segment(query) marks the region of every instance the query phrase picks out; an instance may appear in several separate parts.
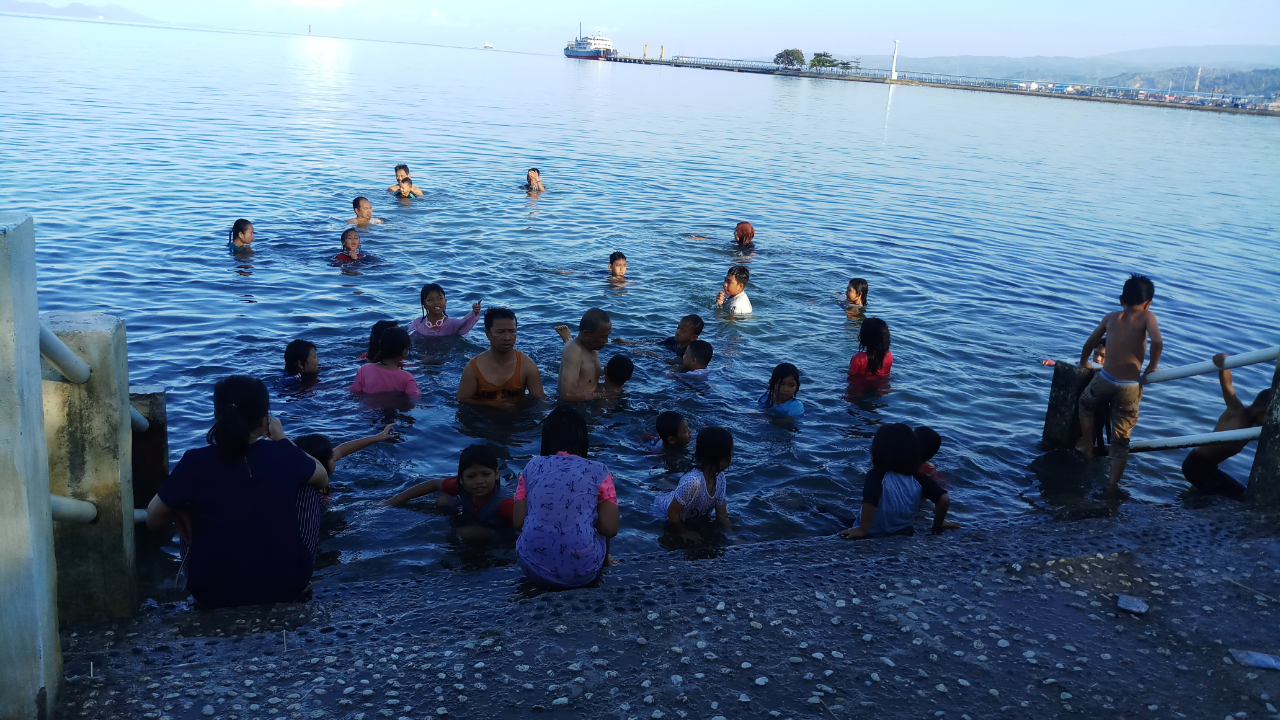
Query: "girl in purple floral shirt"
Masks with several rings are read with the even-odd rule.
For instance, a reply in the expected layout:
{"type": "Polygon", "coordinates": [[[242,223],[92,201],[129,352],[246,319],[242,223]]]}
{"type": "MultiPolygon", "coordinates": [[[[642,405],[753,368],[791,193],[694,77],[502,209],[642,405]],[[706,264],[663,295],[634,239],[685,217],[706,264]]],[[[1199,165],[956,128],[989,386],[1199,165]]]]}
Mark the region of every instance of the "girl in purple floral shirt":
{"type": "Polygon", "coordinates": [[[452,318],[446,315],[447,301],[444,290],[439,284],[431,283],[423,286],[420,295],[423,316],[412,321],[409,327],[411,337],[439,337],[451,335],[465,335],[475,326],[480,315],[481,303],[478,299],[473,305],[470,312],[460,318],[452,318]]]}

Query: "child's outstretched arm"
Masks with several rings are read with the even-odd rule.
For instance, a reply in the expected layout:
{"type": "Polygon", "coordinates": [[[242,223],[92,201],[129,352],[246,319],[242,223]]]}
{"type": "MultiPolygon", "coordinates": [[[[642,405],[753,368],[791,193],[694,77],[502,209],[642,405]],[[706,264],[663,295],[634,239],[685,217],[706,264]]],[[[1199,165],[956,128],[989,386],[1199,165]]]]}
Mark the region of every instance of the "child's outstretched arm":
{"type": "Polygon", "coordinates": [[[334,449],[333,459],[335,463],[343,458],[374,444],[390,440],[393,438],[391,431],[394,426],[393,422],[384,427],[380,433],[344,443],[341,444],[334,449]]]}
{"type": "Polygon", "coordinates": [[[1229,355],[1225,353],[1220,353],[1213,357],[1213,363],[1220,368],[1218,374],[1224,401],[1229,410],[1241,411],[1244,407],[1243,403],[1239,400],[1234,392],[1232,374],[1230,369],[1223,368],[1224,361],[1229,355]]]}
{"type": "Polygon", "coordinates": [[[948,494],[943,493],[939,499],[935,502],[934,521],[933,528],[935,532],[939,532],[951,529],[958,529],[962,526],[958,523],[945,520],[949,509],[950,500],[948,494]]]}
{"type": "Polygon", "coordinates": [[[392,506],[399,506],[413,499],[443,490],[443,480],[436,479],[424,482],[400,493],[385,501],[383,505],[392,506]]]}
{"type": "Polygon", "coordinates": [[[1083,347],[1080,358],[1079,366],[1083,368],[1092,368],[1090,358],[1093,350],[1101,343],[1106,331],[1106,318],[1105,316],[1086,341],[1083,347]]]}
{"type": "Polygon", "coordinates": [[[848,528],[839,532],[838,535],[846,539],[857,539],[866,538],[875,515],[878,506],[865,503],[863,502],[859,525],[856,527],[848,528]]]}

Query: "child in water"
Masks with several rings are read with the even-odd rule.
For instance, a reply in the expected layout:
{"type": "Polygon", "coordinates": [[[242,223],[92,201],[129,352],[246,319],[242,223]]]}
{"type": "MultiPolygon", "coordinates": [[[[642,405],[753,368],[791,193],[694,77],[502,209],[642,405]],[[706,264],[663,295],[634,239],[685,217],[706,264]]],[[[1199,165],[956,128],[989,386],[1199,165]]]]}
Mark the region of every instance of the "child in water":
{"type": "Polygon", "coordinates": [[[750,273],[747,267],[740,265],[734,265],[727,273],[723,283],[723,288],[717,296],[716,305],[724,307],[727,313],[735,316],[752,314],[753,308],[745,289],[750,277],[750,273]]]}
{"type": "Polygon", "coordinates": [[[412,337],[439,337],[451,335],[466,335],[475,325],[480,317],[481,303],[480,299],[473,303],[469,312],[461,318],[449,318],[446,313],[447,301],[444,289],[439,284],[431,283],[423,286],[419,296],[423,316],[411,322],[409,332],[412,337]]]}
{"type": "Polygon", "coordinates": [[[609,264],[610,280],[617,282],[622,282],[626,280],[627,264],[627,258],[622,252],[618,251],[612,253],[609,257],[609,264]]]}
{"type": "Polygon", "coordinates": [[[312,342],[296,338],[287,345],[284,355],[284,377],[281,384],[288,389],[299,389],[309,382],[313,385],[319,370],[318,358],[316,354],[317,348],[312,342]]]}
{"type": "Polygon", "coordinates": [[[520,534],[516,544],[517,559],[527,578],[535,583],[556,588],[577,588],[594,582],[604,567],[615,564],[609,553],[609,540],[617,534],[620,521],[616,491],[610,471],[604,464],[586,458],[589,442],[586,419],[569,405],[561,405],[548,414],[543,423],[541,452],[524,467],[514,499],[513,525],[520,534]]]}
{"type": "Polygon", "coordinates": [[[734,233],[734,243],[741,249],[754,249],[754,241],[755,231],[753,226],[749,222],[743,221],[737,223],[734,233]]]}
{"type": "Polygon", "coordinates": [[[336,463],[340,460],[357,452],[377,443],[390,441],[394,438],[392,431],[395,423],[389,423],[377,434],[342,443],[335,448],[327,437],[321,434],[312,434],[299,437],[294,440],[294,444],[320,463],[332,478],[336,470],[336,463]]]}
{"type": "Polygon", "coordinates": [[[401,364],[407,355],[410,345],[409,334],[403,329],[397,326],[386,329],[378,339],[377,360],[362,365],[358,371],[350,392],[357,394],[400,392],[414,398],[420,397],[420,390],[412,374],[402,369],[401,364]]]}
{"type": "Polygon", "coordinates": [[[690,314],[681,319],[674,335],[664,340],[660,344],[672,352],[678,357],[682,357],[690,343],[698,339],[705,326],[703,319],[696,314],[690,314]]]}
{"type": "Polygon", "coordinates": [[[246,219],[241,218],[234,222],[229,234],[228,249],[234,254],[248,254],[252,252],[252,244],[254,240],[254,229],[252,223],[246,219]]]}
{"type": "Polygon", "coordinates": [[[420,196],[420,192],[415,194],[413,184],[410,178],[406,176],[398,181],[398,188],[396,192],[397,197],[404,199],[411,199],[416,196],[420,196]]]}
{"type": "Polygon", "coordinates": [[[845,300],[851,306],[865,306],[867,302],[868,284],[866,280],[861,278],[853,278],[848,283],[845,294],[845,300]]]}
{"type": "Polygon", "coordinates": [[[341,235],[341,244],[343,251],[334,256],[334,262],[340,265],[356,262],[364,257],[360,252],[361,240],[357,231],[355,228],[348,228],[341,235]]]}
{"type": "Polygon", "coordinates": [[[633,377],[634,369],[634,362],[625,355],[616,355],[606,364],[604,374],[605,378],[602,390],[602,395],[609,396],[615,396],[621,394],[625,384],[633,377]]]}
{"type": "Polygon", "coordinates": [[[420,188],[413,184],[407,164],[400,164],[395,166],[394,170],[396,179],[396,184],[388,187],[388,192],[406,197],[402,192],[402,185],[407,179],[409,186],[409,190],[415,197],[423,197],[423,192],[420,188]]]}
{"type": "Polygon", "coordinates": [[[770,378],[767,391],[758,400],[758,405],[769,414],[794,418],[803,416],[804,406],[796,397],[800,388],[800,374],[798,368],[790,363],[783,363],[776,366],[770,378]]]}
{"type": "Polygon", "coordinates": [[[379,348],[379,342],[383,332],[390,328],[397,327],[398,323],[392,320],[384,320],[375,322],[371,329],[369,339],[367,351],[361,354],[359,359],[369,362],[378,362],[380,357],[379,348]]]}
{"type": "Polygon", "coordinates": [[[893,364],[893,355],[890,349],[890,332],[886,322],[878,318],[869,318],[863,322],[859,330],[859,343],[860,351],[851,358],[848,371],[851,377],[881,377],[889,375],[893,364]]]}
{"type": "Polygon", "coordinates": [[[536,168],[530,168],[527,172],[526,179],[526,183],[523,187],[530,192],[541,192],[546,189],[540,178],[540,171],[536,168]]]}
{"type": "Polygon", "coordinates": [[[462,539],[472,542],[483,542],[492,539],[494,533],[510,537],[515,500],[504,495],[500,485],[499,461],[492,447],[486,444],[476,444],[463,449],[459,459],[457,475],[443,480],[429,480],[402,492],[383,502],[389,506],[401,506],[413,499],[438,492],[436,503],[438,507],[447,508],[460,517],[457,532],[462,539]]]}
{"type": "Polygon", "coordinates": [[[656,434],[644,438],[646,450],[653,452],[684,448],[688,446],[692,440],[691,431],[687,421],[681,413],[674,411],[664,411],[656,417],[656,434]]]}
{"type": "Polygon", "coordinates": [[[926,426],[918,426],[913,429],[919,448],[921,463],[919,472],[927,476],[945,490],[949,486],[931,461],[940,449],[942,438],[937,432],[926,426]]]}
{"type": "Polygon", "coordinates": [[[686,523],[709,519],[713,511],[717,520],[726,531],[731,526],[726,504],[726,478],[724,472],[731,464],[735,442],[730,431],[719,427],[708,427],[699,432],[694,455],[695,468],[686,473],[675,490],[660,494],[655,498],[652,509],[656,519],[669,521],[676,536],[687,541],[700,542],[702,536],[686,527],[686,523]]]}
{"type": "Polygon", "coordinates": [[[855,526],[837,533],[841,538],[854,539],[910,533],[921,498],[931,500],[935,507],[933,528],[936,532],[959,528],[960,524],[946,520],[950,499],[945,490],[927,476],[918,472],[921,465],[919,446],[912,428],[904,424],[897,423],[881,426],[873,438],[871,449],[873,468],[866,476],[863,490],[862,511],[855,526]]]}
{"type": "Polygon", "coordinates": [[[710,371],[707,367],[713,358],[714,352],[712,346],[707,341],[695,340],[690,343],[683,356],[680,371],[677,377],[689,380],[697,380],[704,381],[708,379],[710,371]]]}

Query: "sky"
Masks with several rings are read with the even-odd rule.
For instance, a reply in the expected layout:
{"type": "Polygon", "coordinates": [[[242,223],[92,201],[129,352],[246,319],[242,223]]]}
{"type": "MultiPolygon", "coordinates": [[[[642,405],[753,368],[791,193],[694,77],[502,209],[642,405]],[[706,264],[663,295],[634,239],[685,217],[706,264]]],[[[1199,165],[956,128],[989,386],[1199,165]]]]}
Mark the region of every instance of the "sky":
{"type": "Polygon", "coordinates": [[[820,50],[845,55],[891,54],[895,38],[901,40],[903,56],[974,55],[1063,55],[1081,57],[1150,47],[1243,44],[1280,45],[1280,0],[1221,0],[1211,3],[1182,0],[1080,0],[1074,3],[1000,0],[932,0],[780,2],[776,0],[652,0],[632,3],[573,0],[259,0],[86,0],[88,4],[117,4],[160,21],[279,32],[306,32],[309,24],[315,34],[475,47],[487,42],[499,49],[556,54],[577,32],[579,21],[587,32],[603,31],[624,54],[639,54],[647,42],[652,55],[664,44],[668,54],[722,57],[770,57],[783,48],[798,47],[808,54],[820,50]]]}

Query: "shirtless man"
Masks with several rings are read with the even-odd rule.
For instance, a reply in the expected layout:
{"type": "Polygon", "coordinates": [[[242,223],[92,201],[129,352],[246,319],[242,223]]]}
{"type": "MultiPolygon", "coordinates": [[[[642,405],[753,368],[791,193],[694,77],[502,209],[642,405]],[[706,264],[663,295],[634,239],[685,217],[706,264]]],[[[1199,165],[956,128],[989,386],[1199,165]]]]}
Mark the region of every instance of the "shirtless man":
{"type": "MultiPolygon", "coordinates": [[[[1249,441],[1242,441],[1198,447],[1191,451],[1182,465],[1183,476],[1194,486],[1204,492],[1239,499],[1245,494],[1246,487],[1218,468],[1221,463],[1242,451],[1249,441]]],[[[1246,407],[1237,397],[1234,390],[1231,371],[1222,367],[1228,354],[1218,354],[1213,357],[1213,361],[1220,369],[1218,374],[1226,408],[1215,425],[1214,432],[1242,429],[1261,426],[1264,422],[1271,398],[1271,389],[1264,390],[1258,394],[1251,406],[1246,407]]]]}
{"type": "Polygon", "coordinates": [[[581,317],[578,336],[566,344],[563,350],[558,380],[558,393],[562,401],[571,402],[590,400],[599,396],[598,385],[601,372],[601,363],[598,351],[607,344],[611,330],[611,320],[605,311],[592,307],[581,317]]]}
{"type": "Polygon", "coordinates": [[[423,197],[423,191],[417,186],[413,184],[407,164],[401,164],[395,166],[394,170],[396,179],[396,184],[388,187],[388,192],[398,195],[402,197],[407,197],[402,191],[402,186],[405,180],[409,180],[409,186],[408,191],[415,197],[423,197]]]}
{"type": "Polygon", "coordinates": [[[1148,277],[1134,274],[1125,282],[1119,300],[1124,310],[1106,314],[1082,348],[1080,367],[1092,369],[1089,359],[1092,352],[1106,336],[1107,348],[1104,365],[1081,395],[1078,408],[1082,435],[1076,446],[1087,458],[1092,459],[1095,411],[1100,404],[1109,402],[1111,409],[1112,435],[1110,490],[1116,490],[1128,460],[1130,435],[1136,425],[1142,392],[1141,382],[1152,372],[1156,371],[1162,351],[1162,340],[1155,315],[1149,310],[1154,294],[1154,285],[1148,277]],[[1151,359],[1144,372],[1143,366],[1149,337],[1151,359]]]}
{"type": "Polygon", "coordinates": [[[348,224],[364,225],[375,224],[382,224],[383,220],[372,217],[372,209],[370,201],[366,198],[362,197],[358,197],[353,200],[352,204],[355,216],[347,221],[348,224]]]}
{"type": "Polygon", "coordinates": [[[498,401],[510,401],[525,398],[526,392],[534,398],[544,398],[545,394],[536,364],[524,353],[515,349],[517,333],[517,320],[514,312],[505,308],[491,308],[484,315],[485,333],[490,343],[490,349],[476,356],[468,363],[461,377],[456,395],[457,401],[472,404],[486,404],[498,401]]]}

